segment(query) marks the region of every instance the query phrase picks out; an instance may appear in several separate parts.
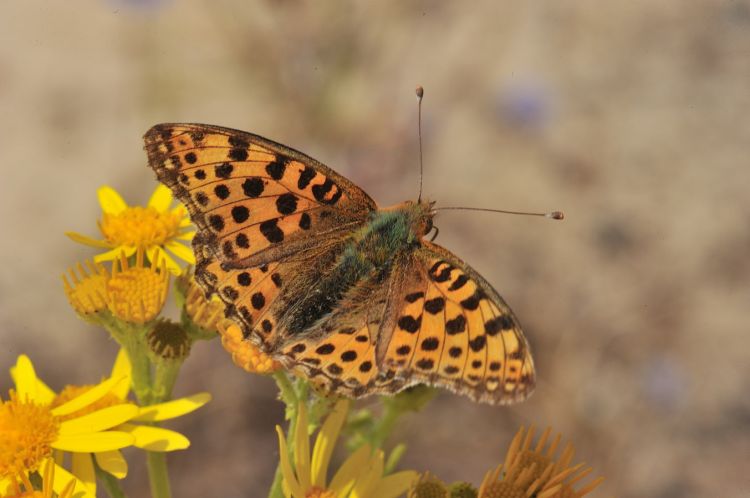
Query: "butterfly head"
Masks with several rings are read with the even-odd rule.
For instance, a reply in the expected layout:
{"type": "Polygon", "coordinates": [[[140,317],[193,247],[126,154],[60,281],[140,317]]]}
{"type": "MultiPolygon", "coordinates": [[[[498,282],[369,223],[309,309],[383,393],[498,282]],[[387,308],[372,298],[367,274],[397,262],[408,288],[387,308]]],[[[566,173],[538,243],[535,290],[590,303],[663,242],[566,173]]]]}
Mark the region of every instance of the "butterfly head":
{"type": "Polygon", "coordinates": [[[433,230],[433,219],[436,213],[434,209],[435,201],[419,200],[421,201],[407,201],[401,205],[401,208],[408,213],[411,226],[411,232],[419,238],[424,237],[433,230]]]}
{"type": "Polygon", "coordinates": [[[434,209],[435,201],[421,201],[417,204],[422,208],[420,213],[421,215],[418,221],[418,228],[417,233],[424,237],[430,233],[433,229],[433,219],[436,213],[434,209]]]}

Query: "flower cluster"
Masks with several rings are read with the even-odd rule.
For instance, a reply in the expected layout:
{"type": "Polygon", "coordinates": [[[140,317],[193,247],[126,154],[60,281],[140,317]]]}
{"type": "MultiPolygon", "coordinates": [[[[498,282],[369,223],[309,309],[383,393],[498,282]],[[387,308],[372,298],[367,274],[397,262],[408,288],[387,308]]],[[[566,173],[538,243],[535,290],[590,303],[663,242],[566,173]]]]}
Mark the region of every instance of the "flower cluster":
{"type": "Polygon", "coordinates": [[[146,450],[162,452],[188,448],[189,440],[177,432],[154,426],[154,422],[174,418],[188,413],[207,403],[211,396],[205,393],[164,403],[142,406],[128,401],[128,395],[132,379],[131,364],[122,350],[118,355],[109,377],[95,385],[68,385],[57,394],[37,376],[33,364],[26,355],[21,355],[10,371],[16,387],[10,391],[9,399],[0,402],[0,435],[3,443],[0,447],[0,493],[20,493],[20,487],[30,491],[29,478],[36,472],[45,473],[48,466],[51,482],[47,485],[60,494],[71,484],[84,496],[96,496],[96,469],[120,479],[127,475],[128,466],[120,450],[132,446],[146,450]],[[64,468],[60,463],[66,454],[70,455],[71,469],[64,468]]]}

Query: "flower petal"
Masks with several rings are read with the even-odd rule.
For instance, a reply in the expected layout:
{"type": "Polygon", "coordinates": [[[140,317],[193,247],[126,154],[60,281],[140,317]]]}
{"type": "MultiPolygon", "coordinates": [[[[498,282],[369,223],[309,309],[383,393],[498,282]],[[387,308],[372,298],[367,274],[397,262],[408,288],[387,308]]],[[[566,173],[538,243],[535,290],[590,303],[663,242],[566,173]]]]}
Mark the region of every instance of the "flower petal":
{"type": "Polygon", "coordinates": [[[168,270],[173,274],[179,275],[182,271],[180,265],[176,263],[170,255],[159,246],[153,246],[147,250],[147,255],[149,260],[153,265],[158,261],[160,266],[163,260],[168,270]]]}
{"type": "Polygon", "coordinates": [[[56,463],[52,463],[47,459],[42,465],[41,471],[43,475],[47,465],[54,465],[53,489],[58,496],[64,496],[63,493],[72,480],[75,484],[75,492],[71,495],[77,498],[96,498],[95,495],[91,494],[83,483],[78,480],[74,475],[70,473],[64,468],[56,463]]]}
{"type": "Polygon", "coordinates": [[[121,400],[125,400],[130,389],[130,380],[132,377],[132,367],[127,353],[124,348],[121,348],[118,353],[111,372],[110,378],[117,378],[124,377],[128,380],[121,382],[114,387],[111,392],[121,400]]]}
{"type": "Polygon", "coordinates": [[[100,452],[94,453],[97,465],[103,470],[121,480],[127,476],[128,468],[127,462],[120,451],[116,450],[100,452]]]}
{"type": "Polygon", "coordinates": [[[371,451],[369,445],[365,444],[351,454],[341,466],[332,479],[329,489],[335,493],[338,498],[346,497],[356,481],[363,466],[367,464],[369,457],[371,451]]]}
{"type": "Polygon", "coordinates": [[[305,498],[305,490],[300,485],[293,470],[289,457],[289,452],[287,446],[286,440],[281,427],[277,425],[276,428],[279,442],[280,464],[283,477],[283,482],[288,488],[294,498],[305,498]]]}
{"type": "Polygon", "coordinates": [[[158,184],[148,202],[148,207],[150,207],[161,213],[167,212],[173,200],[172,193],[169,188],[162,184],[158,184]]]}
{"type": "Polygon", "coordinates": [[[360,475],[352,491],[351,498],[365,498],[371,496],[379,496],[372,493],[383,474],[384,464],[384,456],[382,450],[376,450],[375,454],[369,460],[365,466],[360,469],[360,475]]]}
{"type": "Polygon", "coordinates": [[[61,422],[59,432],[61,436],[68,436],[78,434],[83,434],[94,433],[114,427],[128,421],[138,413],[138,407],[133,404],[121,404],[103,408],[94,412],[69,420],[61,422]]]}
{"type": "Polygon", "coordinates": [[[200,393],[194,395],[163,403],[142,407],[139,414],[131,420],[134,421],[160,421],[175,418],[189,413],[199,408],[211,400],[211,395],[208,393],[200,393]]]}
{"type": "Polygon", "coordinates": [[[377,486],[374,490],[373,495],[382,498],[396,498],[404,494],[409,488],[414,481],[418,478],[419,474],[414,471],[402,471],[387,476],[380,480],[377,486]]]}
{"type": "Polygon", "coordinates": [[[315,486],[324,487],[330,460],[335,444],[347,415],[349,406],[348,400],[341,400],[335,406],[330,414],[326,419],[317,436],[313,450],[311,463],[312,485],[315,486]]]}
{"type": "Polygon", "coordinates": [[[2,496],[11,495],[12,485],[12,483],[8,478],[0,477],[0,496],[2,496]]]}
{"type": "Polygon", "coordinates": [[[301,486],[305,489],[311,488],[311,477],[310,470],[311,466],[310,457],[310,450],[308,430],[308,421],[306,405],[303,401],[299,404],[296,428],[295,433],[295,448],[294,455],[296,472],[301,486]]]}
{"type": "Polygon", "coordinates": [[[35,372],[32,362],[28,356],[21,354],[18,358],[15,366],[11,370],[11,374],[16,386],[16,391],[22,400],[27,399],[42,404],[49,404],[54,396],[54,392],[49,398],[49,388],[45,385],[46,389],[40,393],[39,384],[40,382],[35,372]]]}
{"type": "Polygon", "coordinates": [[[195,231],[190,231],[182,233],[175,238],[181,240],[191,241],[193,240],[196,233],[195,231]]]}
{"type": "Polygon", "coordinates": [[[60,416],[68,415],[89,405],[100,399],[109,392],[113,390],[120,382],[124,382],[126,379],[124,376],[117,378],[109,378],[80,395],[57,407],[52,410],[53,415],[60,416]]]}
{"type": "Polygon", "coordinates": [[[96,477],[91,453],[72,453],[72,472],[88,489],[92,494],[96,494],[96,477]]]}
{"type": "Polygon", "coordinates": [[[196,263],[195,257],[192,249],[181,243],[177,242],[173,240],[170,240],[164,245],[165,249],[171,251],[174,255],[192,265],[195,265],[196,263]]]}
{"type": "Polygon", "coordinates": [[[88,453],[115,450],[133,445],[134,439],[133,435],[125,432],[116,431],[102,431],[104,432],[59,436],[55,442],[51,444],[52,448],[70,452],[84,452],[88,453]]]}
{"type": "Polygon", "coordinates": [[[135,439],[133,446],[150,451],[165,452],[186,449],[190,444],[189,439],[183,435],[175,431],[157,427],[129,424],[121,424],[118,429],[133,435],[135,439]]]}
{"type": "Polygon", "coordinates": [[[136,252],[137,248],[133,246],[118,246],[111,250],[94,256],[94,262],[110,261],[114,261],[120,258],[124,251],[125,257],[129,257],[136,252]]]}
{"type": "Polygon", "coordinates": [[[88,246],[100,248],[109,249],[113,246],[106,241],[94,239],[75,232],[65,232],[65,235],[75,242],[83,244],[88,246]]]}
{"type": "Polygon", "coordinates": [[[103,212],[109,214],[118,214],[126,210],[128,206],[118,192],[111,187],[104,185],[97,190],[98,199],[103,212]]]}

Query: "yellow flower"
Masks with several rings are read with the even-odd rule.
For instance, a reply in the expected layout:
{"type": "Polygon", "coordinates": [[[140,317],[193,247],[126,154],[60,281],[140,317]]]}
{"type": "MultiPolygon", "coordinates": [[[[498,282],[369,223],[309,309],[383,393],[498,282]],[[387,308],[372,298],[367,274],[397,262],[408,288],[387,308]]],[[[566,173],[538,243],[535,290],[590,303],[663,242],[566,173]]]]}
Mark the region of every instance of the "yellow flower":
{"type": "MultiPolygon", "coordinates": [[[[187,448],[190,444],[188,439],[180,433],[151,425],[142,425],[135,422],[152,423],[175,418],[193,411],[210,400],[210,394],[203,393],[160,404],[140,407],[127,401],[131,379],[131,366],[126,354],[122,349],[116,359],[110,377],[96,386],[66,386],[58,395],[36,376],[32,363],[25,355],[19,357],[16,366],[10,370],[19,392],[36,392],[37,408],[53,412],[68,406],[77,399],[91,399],[85,404],[79,403],[58,416],[59,423],[67,424],[69,419],[86,419],[92,413],[118,413],[126,408],[128,417],[118,417],[108,423],[107,428],[127,438],[128,444],[149,451],[173,451],[187,448]]],[[[118,478],[125,477],[128,469],[126,461],[117,447],[102,447],[74,451],[67,448],[57,448],[56,456],[60,457],[63,452],[72,452],[72,472],[82,482],[93,495],[96,489],[94,462],[103,470],[118,478]]]]}
{"type": "MultiPolygon", "coordinates": [[[[11,390],[9,400],[0,402],[0,491],[7,491],[16,479],[28,479],[29,473],[38,471],[46,459],[52,456],[54,452],[67,452],[72,454],[74,471],[81,456],[96,452],[110,452],[132,445],[135,439],[133,435],[115,428],[138,414],[138,406],[128,403],[102,408],[91,408],[100,400],[124,381],[124,377],[108,379],[56,407],[51,406],[55,393],[37,379],[30,360],[22,354],[12,372],[16,385],[16,391],[11,390]]],[[[73,476],[55,462],[53,490],[61,494],[73,476]]],[[[95,493],[87,484],[75,485],[83,495],[92,498],[95,493]]]]}
{"type": "Polygon", "coordinates": [[[112,272],[107,284],[108,306],[113,315],[128,322],[142,324],[152,320],[160,313],[165,303],[169,285],[169,274],[166,270],[165,261],[157,254],[156,259],[152,259],[150,267],[144,266],[143,249],[139,248],[136,252],[136,260],[135,265],[130,265],[122,252],[119,261],[114,261],[112,265],[112,272]]]}
{"type": "Polygon", "coordinates": [[[270,374],[282,368],[281,364],[268,355],[264,353],[251,342],[243,338],[242,332],[238,325],[228,319],[223,319],[219,324],[219,331],[223,347],[230,353],[233,361],[236,365],[251,373],[266,374],[270,374]]]}
{"type": "MultiPolygon", "coordinates": [[[[21,482],[16,481],[12,483],[10,488],[3,494],[3,498],[52,498],[54,489],[53,485],[55,481],[55,465],[53,459],[47,459],[41,464],[42,486],[42,491],[34,490],[29,478],[26,474],[21,474],[18,479],[21,482]]],[[[72,476],[69,476],[68,484],[61,489],[63,490],[56,494],[57,498],[72,498],[76,483],[76,479],[72,476]]]]}
{"type": "Polygon", "coordinates": [[[535,448],[531,449],[534,432],[533,426],[524,436],[525,429],[521,427],[511,443],[506,455],[505,462],[486,474],[479,491],[479,498],[509,498],[531,496],[538,498],[579,498],[589,493],[603,481],[603,476],[595,479],[586,486],[577,490],[573,489],[573,485],[591,472],[591,468],[585,468],[583,463],[571,467],[574,451],[572,444],[568,443],[563,450],[559,459],[555,460],[555,455],[561,439],[559,433],[546,451],[544,449],[551,432],[551,428],[545,430],[535,448]]]}
{"type": "Polygon", "coordinates": [[[166,268],[164,259],[153,261],[150,266],[145,266],[143,249],[137,248],[135,255],[135,262],[130,264],[122,251],[120,258],[112,262],[111,273],[100,263],[85,262],[88,271],[79,263],[76,267],[78,271],[69,268],[70,282],[65,274],[63,280],[65,292],[71,305],[78,314],[86,318],[107,308],[114,316],[130,323],[143,324],[156,318],[164,306],[169,286],[169,273],[166,268]]]}
{"type": "Polygon", "coordinates": [[[280,450],[280,464],[287,497],[300,498],[394,498],[406,492],[418,473],[411,471],[403,471],[384,477],[384,453],[378,449],[373,455],[368,445],[362,446],[348,457],[335,474],[331,481],[327,483],[327,472],[334,446],[347,415],[349,403],[346,399],[338,402],[319,430],[311,456],[308,432],[308,423],[305,404],[300,402],[294,437],[294,466],[290,460],[287,441],[281,428],[276,426],[280,450]]]}
{"type": "Polygon", "coordinates": [[[173,200],[171,192],[168,188],[160,184],[153,193],[146,207],[136,206],[128,206],[119,193],[109,186],[101,186],[97,192],[103,215],[98,224],[104,238],[100,241],[74,232],[66,233],[72,240],[90,246],[108,250],[94,258],[95,262],[118,259],[122,251],[127,258],[134,254],[138,248],[143,249],[152,263],[158,260],[164,260],[171,273],[179,274],[180,267],[167,251],[190,264],[196,264],[192,249],[177,241],[191,241],[195,232],[189,230],[191,223],[185,208],[181,205],[169,210],[173,200]]]}

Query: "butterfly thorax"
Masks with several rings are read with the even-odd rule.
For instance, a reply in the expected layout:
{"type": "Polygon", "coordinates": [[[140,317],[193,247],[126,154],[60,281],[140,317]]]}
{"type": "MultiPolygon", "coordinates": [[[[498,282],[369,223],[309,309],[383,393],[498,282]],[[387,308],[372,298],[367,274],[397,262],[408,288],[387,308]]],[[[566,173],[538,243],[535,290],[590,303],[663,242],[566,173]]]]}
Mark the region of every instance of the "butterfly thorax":
{"type": "Polygon", "coordinates": [[[315,277],[305,279],[311,283],[303,299],[298,299],[287,308],[279,311],[279,318],[284,324],[290,338],[306,333],[324,330],[332,312],[341,308],[342,304],[354,300],[359,302],[368,295],[367,289],[376,287],[389,278],[398,258],[409,258],[411,252],[420,246],[420,240],[431,227],[431,204],[427,202],[406,202],[387,208],[373,211],[366,222],[340,245],[336,256],[326,266],[308,270],[315,273],[315,277]]]}

